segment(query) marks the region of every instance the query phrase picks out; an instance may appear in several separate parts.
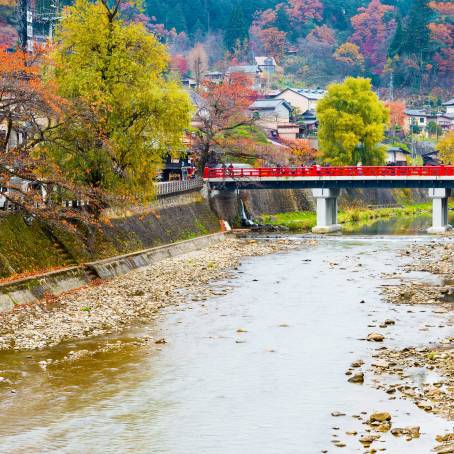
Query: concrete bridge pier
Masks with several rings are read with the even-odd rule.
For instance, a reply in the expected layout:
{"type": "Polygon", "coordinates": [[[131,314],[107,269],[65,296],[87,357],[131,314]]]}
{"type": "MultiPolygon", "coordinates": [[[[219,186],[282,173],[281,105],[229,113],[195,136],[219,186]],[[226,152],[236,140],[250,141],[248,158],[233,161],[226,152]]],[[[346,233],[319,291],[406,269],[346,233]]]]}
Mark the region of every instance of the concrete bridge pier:
{"type": "Polygon", "coordinates": [[[432,226],[428,229],[428,233],[435,234],[440,234],[444,233],[452,228],[448,223],[448,199],[451,194],[451,189],[439,188],[429,188],[429,196],[433,201],[432,226]]]}
{"type": "Polygon", "coordinates": [[[323,188],[318,189],[312,189],[313,196],[316,200],[316,210],[317,224],[312,230],[313,233],[329,233],[339,231],[341,230],[341,226],[337,222],[337,198],[339,195],[340,189],[323,188]]]}

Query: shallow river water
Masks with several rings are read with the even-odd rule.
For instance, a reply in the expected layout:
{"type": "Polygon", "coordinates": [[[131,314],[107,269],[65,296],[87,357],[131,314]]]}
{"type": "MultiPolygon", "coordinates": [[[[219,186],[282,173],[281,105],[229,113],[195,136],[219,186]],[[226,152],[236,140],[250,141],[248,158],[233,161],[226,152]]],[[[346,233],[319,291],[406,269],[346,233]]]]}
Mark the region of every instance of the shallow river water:
{"type": "MultiPolygon", "coordinates": [[[[423,345],[454,333],[445,315],[435,313],[428,307],[411,308],[386,304],[379,296],[380,285],[395,282],[381,276],[383,272],[392,273],[404,259],[398,253],[406,243],[431,239],[404,237],[343,237],[323,238],[317,246],[281,254],[245,259],[235,278],[213,285],[234,287],[227,295],[166,309],[151,325],[132,330],[120,337],[112,337],[109,342],[126,341],[148,334],[156,338],[165,337],[167,344],[130,345],[122,350],[99,353],[91,357],[42,370],[37,363],[42,359],[63,357],[70,350],[98,348],[106,339],[72,343],[48,351],[0,354],[0,371],[10,370],[16,374],[15,393],[0,390],[0,453],[133,453],[212,454],[273,453],[365,452],[357,438],[344,433],[353,430],[365,433],[366,426],[351,416],[362,412],[385,411],[391,412],[394,427],[421,425],[422,438],[409,442],[385,433],[374,446],[392,454],[429,453],[433,447],[435,435],[452,429],[451,423],[417,408],[411,401],[389,399],[389,395],[372,387],[373,374],[367,372],[364,385],[349,384],[345,372],[353,360],[362,359],[369,364],[374,350],[382,345],[363,341],[369,332],[378,330],[386,335],[384,346],[400,348],[411,345],[423,345]],[[386,319],[394,319],[396,324],[385,329],[369,327],[386,319]],[[424,324],[448,326],[420,331],[424,324]],[[347,444],[345,448],[335,447],[331,442],[337,439],[347,444]],[[342,417],[331,417],[333,410],[347,413],[342,417]]],[[[421,372],[420,381],[436,379],[421,372]]],[[[430,279],[421,273],[412,279],[430,279]]]]}

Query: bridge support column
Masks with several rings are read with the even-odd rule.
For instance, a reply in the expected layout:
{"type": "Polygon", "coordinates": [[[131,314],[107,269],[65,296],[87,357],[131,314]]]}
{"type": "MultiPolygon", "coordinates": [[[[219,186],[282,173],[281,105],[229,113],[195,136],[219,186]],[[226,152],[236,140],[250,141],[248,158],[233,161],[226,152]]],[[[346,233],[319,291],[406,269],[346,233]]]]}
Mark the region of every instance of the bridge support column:
{"type": "Polygon", "coordinates": [[[341,230],[341,226],[337,222],[337,198],[339,195],[339,189],[334,189],[325,188],[321,189],[312,189],[313,195],[316,200],[316,208],[317,224],[311,231],[315,233],[329,233],[341,230]]]}
{"type": "Polygon", "coordinates": [[[429,191],[429,196],[433,201],[432,226],[428,229],[428,233],[435,234],[440,234],[444,233],[452,228],[448,223],[448,198],[451,194],[451,189],[437,188],[430,188],[429,191]]]}

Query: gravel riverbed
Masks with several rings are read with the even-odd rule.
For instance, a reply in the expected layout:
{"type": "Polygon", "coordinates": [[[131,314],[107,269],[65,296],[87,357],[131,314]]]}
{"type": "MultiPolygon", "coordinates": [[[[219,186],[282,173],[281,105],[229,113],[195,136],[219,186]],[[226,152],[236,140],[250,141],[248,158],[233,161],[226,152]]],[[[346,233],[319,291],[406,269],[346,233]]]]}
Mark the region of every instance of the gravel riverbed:
{"type": "MultiPolygon", "coordinates": [[[[391,396],[410,400],[425,411],[438,414],[450,420],[454,420],[454,337],[445,337],[435,344],[427,345],[409,346],[400,350],[393,350],[382,347],[376,355],[372,364],[372,371],[376,379],[376,387],[385,391],[391,396]],[[397,379],[393,384],[389,384],[388,376],[397,379]]],[[[391,304],[408,304],[408,312],[412,312],[412,307],[424,305],[431,307],[433,313],[445,313],[448,317],[448,325],[452,327],[454,311],[454,243],[442,240],[423,244],[416,243],[402,252],[404,256],[408,256],[411,260],[403,267],[400,284],[383,287],[383,295],[391,304]],[[409,279],[405,277],[414,272],[418,273],[422,272],[427,273],[436,278],[433,282],[409,279]]],[[[433,451],[440,453],[454,453],[454,433],[437,436],[438,445],[433,451]]],[[[428,330],[428,325],[418,327],[420,331],[428,330]]],[[[397,276],[387,276],[393,279],[397,276]]],[[[396,432],[396,436],[403,435],[396,432]]]]}
{"type": "Polygon", "coordinates": [[[166,259],[154,265],[133,271],[121,277],[84,287],[43,303],[17,307],[13,312],[0,315],[0,350],[29,350],[54,346],[65,341],[109,334],[122,331],[135,323],[146,322],[156,316],[164,306],[182,303],[186,301],[202,301],[213,295],[227,293],[229,289],[210,288],[210,282],[226,278],[239,264],[242,257],[264,255],[309,245],[314,241],[269,241],[241,240],[230,237],[219,243],[202,250],[174,258],[166,259]]]}

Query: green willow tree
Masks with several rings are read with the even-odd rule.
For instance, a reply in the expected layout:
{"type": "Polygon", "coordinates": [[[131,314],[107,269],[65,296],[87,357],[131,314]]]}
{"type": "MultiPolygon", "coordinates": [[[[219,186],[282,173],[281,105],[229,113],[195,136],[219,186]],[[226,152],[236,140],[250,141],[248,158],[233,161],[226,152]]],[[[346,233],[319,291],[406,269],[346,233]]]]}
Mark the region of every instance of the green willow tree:
{"type": "Polygon", "coordinates": [[[372,90],[370,79],[348,77],[343,83],[329,85],[326,96],[318,102],[317,113],[319,121],[319,129],[318,134],[319,146],[325,161],[333,165],[356,165],[359,161],[364,165],[381,165],[384,161],[384,151],[377,145],[384,137],[384,132],[390,115],[387,109],[372,90]]]}
{"type": "Polygon", "coordinates": [[[149,200],[153,195],[153,176],[162,161],[162,156],[170,152],[179,153],[182,149],[183,132],[189,123],[191,107],[187,94],[178,84],[166,79],[169,57],[165,48],[157,39],[146,31],[142,24],[126,23],[120,18],[121,0],[117,0],[113,3],[102,0],[92,3],[87,0],[77,0],[75,5],[67,8],[57,32],[56,47],[53,53],[50,71],[61,96],[68,101],[61,107],[66,117],[53,132],[43,150],[51,160],[64,169],[74,182],[94,186],[113,194],[141,201],[149,200]]]}

